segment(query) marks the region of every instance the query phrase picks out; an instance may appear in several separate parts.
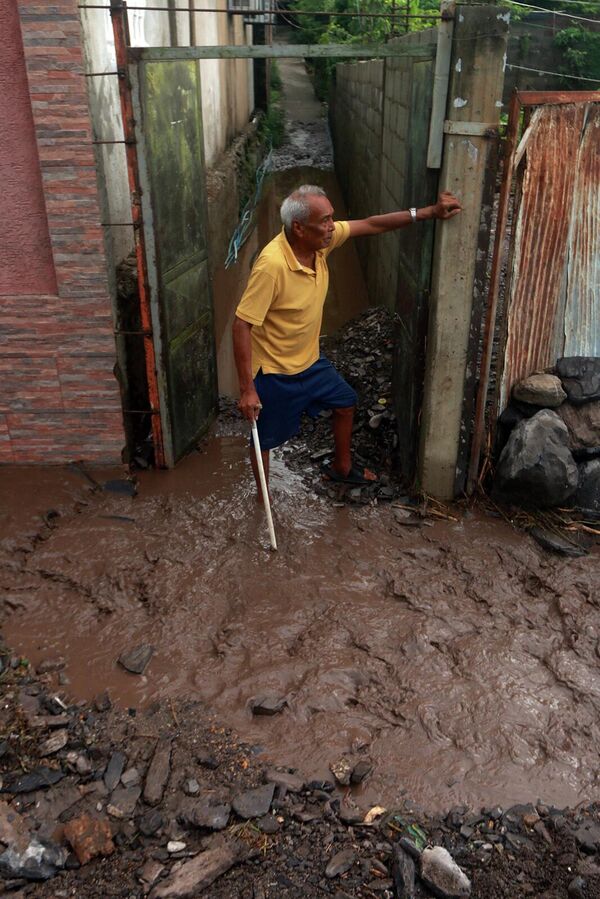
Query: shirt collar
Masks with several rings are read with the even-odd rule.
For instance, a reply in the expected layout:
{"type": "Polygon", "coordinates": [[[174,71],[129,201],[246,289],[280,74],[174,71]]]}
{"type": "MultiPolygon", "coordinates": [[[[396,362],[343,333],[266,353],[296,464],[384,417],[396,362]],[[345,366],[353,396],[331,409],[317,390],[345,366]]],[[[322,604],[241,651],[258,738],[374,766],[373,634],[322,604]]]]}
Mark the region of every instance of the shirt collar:
{"type": "MultiPolygon", "coordinates": [[[[284,257],[289,268],[293,271],[303,271],[310,274],[314,274],[316,270],[309,269],[301,264],[296,257],[289,243],[283,227],[280,235],[283,253],[284,257]]],[[[317,264],[317,257],[320,257],[321,251],[316,251],[315,267],[317,264]]]]}

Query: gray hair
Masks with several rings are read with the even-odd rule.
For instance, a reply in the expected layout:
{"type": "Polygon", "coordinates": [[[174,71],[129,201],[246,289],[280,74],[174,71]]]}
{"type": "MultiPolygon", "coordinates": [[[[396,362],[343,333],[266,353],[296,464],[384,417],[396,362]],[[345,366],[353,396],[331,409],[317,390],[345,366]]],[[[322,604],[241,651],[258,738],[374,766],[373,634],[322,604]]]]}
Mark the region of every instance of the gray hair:
{"type": "Polygon", "coordinates": [[[280,211],[281,220],[287,233],[291,233],[292,225],[294,221],[301,223],[306,222],[310,214],[310,205],[308,201],[308,196],[326,196],[325,191],[320,187],[313,185],[302,185],[294,191],[283,201],[280,211]]]}

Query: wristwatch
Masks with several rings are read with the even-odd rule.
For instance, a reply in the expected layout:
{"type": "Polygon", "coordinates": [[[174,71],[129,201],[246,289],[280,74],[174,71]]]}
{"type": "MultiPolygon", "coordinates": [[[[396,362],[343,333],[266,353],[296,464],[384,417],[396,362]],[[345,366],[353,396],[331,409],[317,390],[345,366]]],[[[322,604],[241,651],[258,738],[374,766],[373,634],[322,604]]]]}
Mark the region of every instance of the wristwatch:
{"type": "Polygon", "coordinates": [[[416,223],[417,221],[417,210],[415,207],[411,207],[409,210],[411,217],[412,223],[416,223]]]}

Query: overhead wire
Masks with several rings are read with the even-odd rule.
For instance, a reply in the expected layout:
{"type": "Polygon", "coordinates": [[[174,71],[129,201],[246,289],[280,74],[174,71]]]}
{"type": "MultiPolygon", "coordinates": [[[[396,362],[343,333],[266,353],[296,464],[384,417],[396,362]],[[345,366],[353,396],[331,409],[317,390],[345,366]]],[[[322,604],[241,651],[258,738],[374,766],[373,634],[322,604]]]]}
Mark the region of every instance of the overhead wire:
{"type": "Polygon", "coordinates": [[[579,21],[581,21],[596,24],[600,24],[600,18],[594,19],[575,15],[564,11],[545,8],[521,2],[518,0],[506,0],[507,3],[523,8],[546,14],[564,17],[579,21]]]}
{"type": "Polygon", "coordinates": [[[555,76],[561,78],[567,78],[600,84],[600,78],[590,78],[588,77],[556,72],[548,71],[535,68],[525,67],[507,62],[506,68],[520,70],[540,74],[555,76]]]}

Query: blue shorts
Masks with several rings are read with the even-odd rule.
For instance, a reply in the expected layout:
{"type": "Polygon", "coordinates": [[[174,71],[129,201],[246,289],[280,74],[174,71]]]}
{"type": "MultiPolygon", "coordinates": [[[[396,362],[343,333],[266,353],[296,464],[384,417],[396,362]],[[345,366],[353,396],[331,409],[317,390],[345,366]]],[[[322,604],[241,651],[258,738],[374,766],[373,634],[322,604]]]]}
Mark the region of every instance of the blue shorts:
{"type": "Polygon", "coordinates": [[[357,394],[338,373],[328,359],[322,356],[319,360],[303,372],[294,375],[272,374],[263,374],[261,369],[254,380],[255,387],[263,407],[258,418],[257,425],[262,449],[267,450],[278,446],[297,434],[300,428],[301,417],[304,412],[315,418],[322,410],[353,407],[357,402],[357,394]]]}

